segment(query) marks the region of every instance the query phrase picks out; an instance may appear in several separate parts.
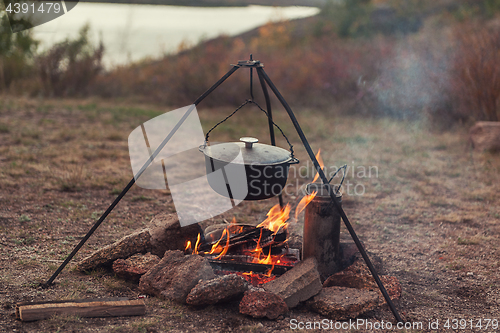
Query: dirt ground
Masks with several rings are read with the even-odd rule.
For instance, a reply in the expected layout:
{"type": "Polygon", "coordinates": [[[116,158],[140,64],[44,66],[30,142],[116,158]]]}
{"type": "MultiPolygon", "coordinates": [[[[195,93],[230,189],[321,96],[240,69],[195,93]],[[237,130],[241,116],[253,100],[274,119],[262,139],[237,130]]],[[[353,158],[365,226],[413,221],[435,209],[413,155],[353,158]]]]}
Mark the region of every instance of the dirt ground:
{"type": "MultiPolygon", "coordinates": [[[[325,319],[301,306],[275,321],[253,319],[237,313],[237,302],[197,309],[148,297],[146,315],[138,317],[101,318],[55,317],[47,320],[25,323],[16,320],[13,314],[16,302],[121,296],[138,297],[137,285],[115,278],[111,272],[95,271],[87,275],[74,270],[74,263],[95,250],[135,230],[145,227],[155,214],[175,211],[169,192],[140,189],[134,186],[49,289],[37,287],[49,277],[132,177],[127,144],[128,134],[143,122],[171,109],[143,105],[129,106],[125,102],[28,100],[3,98],[0,108],[0,332],[293,332],[290,321],[318,321],[325,319]]],[[[422,329],[399,330],[408,332],[429,331],[428,322],[439,320],[439,331],[455,331],[445,327],[446,319],[467,319],[465,331],[495,332],[491,324],[487,329],[485,319],[499,319],[500,296],[499,285],[500,249],[498,239],[500,232],[500,155],[472,152],[467,141],[467,128],[460,127],[448,132],[433,130],[424,122],[402,122],[384,119],[377,120],[335,116],[335,110],[325,111],[294,109],[314,150],[321,149],[328,173],[345,163],[349,168],[344,187],[343,205],[356,231],[368,250],[382,258],[385,274],[397,276],[401,283],[404,295],[396,304],[403,317],[411,323],[423,322],[422,329]],[[481,330],[475,326],[481,318],[483,325],[481,330]]],[[[289,186],[285,198],[294,208],[300,197],[300,187],[313,178],[312,167],[284,112],[276,110],[276,121],[290,138],[302,163],[290,172],[289,186]]],[[[221,141],[235,141],[242,136],[258,136],[265,143],[267,124],[259,111],[250,109],[229,120],[214,137],[221,141]]],[[[230,220],[234,215],[239,222],[258,223],[277,199],[259,202],[248,202],[206,224],[230,220]]],[[[232,110],[226,109],[200,109],[199,113],[205,131],[232,110]]],[[[361,317],[371,321],[393,321],[389,308],[383,307],[361,317]]],[[[291,223],[291,231],[300,234],[304,216],[291,223]]],[[[279,145],[287,147],[280,137],[279,145]]]]}

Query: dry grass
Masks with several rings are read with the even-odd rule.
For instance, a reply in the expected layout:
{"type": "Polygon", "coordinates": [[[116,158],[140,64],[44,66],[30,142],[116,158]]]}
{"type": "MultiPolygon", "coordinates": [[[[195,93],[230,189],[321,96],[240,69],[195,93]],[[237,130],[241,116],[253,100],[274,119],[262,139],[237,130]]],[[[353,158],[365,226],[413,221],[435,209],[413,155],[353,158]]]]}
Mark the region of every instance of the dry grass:
{"type": "MultiPolygon", "coordinates": [[[[22,323],[9,316],[14,302],[33,299],[84,298],[119,296],[137,297],[137,286],[115,279],[111,273],[99,270],[85,276],[73,270],[71,265],[63,271],[53,289],[36,289],[36,282],[47,279],[131,178],[126,139],[131,130],[143,122],[168,110],[146,105],[128,106],[95,100],[70,101],[10,99],[0,109],[0,123],[9,124],[9,131],[0,134],[0,296],[0,326],[9,332],[15,330],[30,332],[65,330],[115,332],[176,330],[191,331],[289,331],[289,318],[312,320],[322,318],[301,308],[292,310],[284,319],[276,321],[250,319],[237,313],[237,304],[214,306],[197,310],[155,299],[148,299],[148,311],[145,317],[102,319],[60,318],[34,323],[22,323]],[[23,136],[26,128],[37,129],[37,138],[23,136]],[[121,140],[108,133],[117,133],[121,140]]],[[[484,297],[498,297],[498,243],[500,216],[498,186],[500,182],[500,155],[472,153],[468,147],[465,128],[452,132],[430,132],[426,123],[336,116],[336,109],[328,112],[292,106],[314,150],[321,148],[327,168],[347,164],[351,167],[346,178],[352,189],[364,187],[363,195],[350,195],[345,182],[343,204],[357,232],[370,251],[383,258],[386,273],[399,277],[405,295],[398,305],[410,321],[466,315],[469,319],[498,314],[498,305],[492,302],[485,304],[484,297]],[[358,173],[361,168],[377,167],[371,177],[358,173]],[[477,295],[463,294],[462,289],[478,290],[477,295]]],[[[155,214],[175,210],[167,191],[150,191],[134,187],[81,250],[76,260],[124,235],[145,226],[155,214]]],[[[257,117],[251,108],[240,113],[213,134],[214,141],[234,141],[244,135],[253,135],[268,143],[265,116],[257,117]]],[[[306,154],[283,110],[275,108],[276,121],[294,143],[301,167],[289,181],[296,192],[313,177],[306,154]]],[[[250,223],[261,222],[266,212],[277,200],[247,202],[207,223],[233,218],[250,223]]],[[[205,131],[232,110],[228,108],[207,109],[200,105],[199,114],[205,131]]],[[[390,312],[385,309],[367,315],[373,319],[392,320],[390,312]]],[[[286,201],[296,203],[300,196],[295,192],[285,196],[286,201]]],[[[300,233],[303,216],[291,228],[300,233]]],[[[285,146],[284,139],[278,138],[279,146],[285,146]]]]}
{"type": "Polygon", "coordinates": [[[454,102],[455,108],[459,109],[462,113],[466,113],[472,114],[474,118],[479,120],[496,121],[500,120],[500,69],[498,66],[498,60],[500,53],[500,26],[497,24],[490,24],[485,26],[483,22],[468,22],[455,27],[455,35],[458,44],[452,73],[454,74],[451,80],[456,100],[454,102]]]}

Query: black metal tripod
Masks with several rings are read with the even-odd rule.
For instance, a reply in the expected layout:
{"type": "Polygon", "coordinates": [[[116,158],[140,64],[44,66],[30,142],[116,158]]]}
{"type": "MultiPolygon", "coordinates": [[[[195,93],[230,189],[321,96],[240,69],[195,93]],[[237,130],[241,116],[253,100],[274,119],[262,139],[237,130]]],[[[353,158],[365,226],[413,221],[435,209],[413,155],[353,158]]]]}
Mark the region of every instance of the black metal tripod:
{"type": "MultiPolygon", "coordinates": [[[[253,69],[256,69],[265,99],[268,116],[271,144],[276,146],[272,117],[271,103],[267,87],[271,89],[288,114],[301,140],[324,185],[329,183],[325,175],[314,154],[291,108],[263,69],[264,65],[259,60],[253,60],[251,55],[250,60],[244,61],[240,61],[235,65],[220,79],[210,88],[198,98],[186,112],[176,125],[157,148],[135,176],[122,191],[80,242],[43,286],[47,287],[51,285],[56,278],[105,219],[142,174],[146,170],[156,157],[198,104],[211,93],[239,68],[250,68],[250,93],[253,100],[252,80],[253,76],[253,69]]],[[[330,196],[344,223],[370,271],[398,323],[403,321],[388,294],[367,254],[339,202],[332,188],[328,187],[330,196]]],[[[283,206],[283,201],[280,193],[279,198],[280,205],[283,206]]]]}

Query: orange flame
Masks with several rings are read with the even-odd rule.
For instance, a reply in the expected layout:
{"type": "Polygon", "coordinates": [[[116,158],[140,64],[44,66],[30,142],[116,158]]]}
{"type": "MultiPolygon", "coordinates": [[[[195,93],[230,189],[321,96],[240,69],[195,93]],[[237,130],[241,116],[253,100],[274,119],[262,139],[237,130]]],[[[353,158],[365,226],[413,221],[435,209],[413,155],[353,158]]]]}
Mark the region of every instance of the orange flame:
{"type": "Polygon", "coordinates": [[[223,249],[222,250],[222,246],[219,245],[223,238],[227,230],[227,229],[228,228],[224,229],[222,234],[218,241],[213,246],[212,244],[211,252],[210,250],[209,254],[214,254],[215,252],[220,253],[223,249]]]}
{"type": "Polygon", "coordinates": [[[273,263],[271,268],[264,274],[266,277],[271,277],[271,274],[274,269],[275,264],[273,263]]]}
{"type": "MultiPolygon", "coordinates": [[[[290,217],[291,206],[288,203],[282,210],[278,203],[270,209],[265,220],[255,228],[260,228],[260,234],[254,249],[243,250],[243,254],[248,256],[249,262],[268,265],[272,267],[264,273],[236,273],[246,277],[253,285],[265,283],[276,278],[272,273],[276,265],[293,266],[294,260],[288,260],[284,254],[277,255],[273,255],[271,250],[275,243],[266,244],[266,249],[269,245],[269,250],[266,256],[262,248],[263,237],[265,228],[271,231],[275,235],[281,231],[286,231],[288,221],[290,217]]],[[[201,254],[209,254],[215,256],[215,259],[222,260],[229,250],[231,236],[238,234],[246,230],[246,227],[238,225],[234,217],[231,222],[224,228],[218,241],[212,245],[211,250],[206,252],[201,251],[201,254]]],[[[198,254],[200,248],[201,236],[199,233],[197,239],[191,254],[198,254]]],[[[300,206],[304,207],[313,199],[312,194],[307,202],[303,199],[300,206]]],[[[189,240],[186,244],[186,251],[192,249],[192,244],[189,240]]]]}
{"type": "Polygon", "coordinates": [[[260,253],[262,252],[262,248],[261,248],[260,244],[262,237],[263,230],[261,227],[260,231],[260,235],[259,238],[257,242],[257,244],[254,250],[251,251],[254,252],[258,252],[260,257],[260,253]]]}
{"type": "Polygon", "coordinates": [[[315,197],[317,193],[317,191],[315,191],[309,195],[304,196],[301,200],[297,206],[295,213],[295,221],[298,221],[298,216],[306,207],[315,197]]]}
{"type": "Polygon", "coordinates": [[[271,246],[270,246],[268,255],[265,259],[259,260],[258,264],[272,264],[273,262],[272,263],[271,250],[271,246]]]}
{"type": "Polygon", "coordinates": [[[227,252],[229,247],[230,236],[229,233],[226,227],[226,230],[225,228],[221,237],[221,240],[223,237],[225,233],[226,235],[226,244],[224,248],[220,254],[214,259],[218,259],[221,260],[223,255],[224,256],[227,252]]]}
{"type": "Polygon", "coordinates": [[[243,226],[238,226],[237,222],[235,217],[234,216],[228,227],[228,229],[229,233],[233,235],[238,234],[243,232],[244,228],[243,226]]]}
{"type": "Polygon", "coordinates": [[[289,203],[281,210],[279,203],[271,208],[267,214],[268,217],[261,223],[257,227],[257,228],[261,227],[266,228],[270,230],[275,234],[282,228],[286,228],[287,224],[286,222],[289,218],[290,208],[291,210],[289,203]]]}
{"type": "Polygon", "coordinates": [[[236,219],[237,218],[233,217],[231,223],[230,221],[230,225],[235,225],[236,223],[236,219]]]}
{"type": "MultiPolygon", "coordinates": [[[[316,155],[316,159],[317,159],[321,169],[324,169],[324,163],[320,154],[321,149],[318,149],[318,153],[316,155]]],[[[318,178],[319,177],[319,173],[316,173],[316,174],[312,182],[314,183],[318,178]]]]}
{"type": "Polygon", "coordinates": [[[200,233],[198,233],[197,240],[195,244],[195,245],[194,249],[193,254],[198,254],[199,250],[200,242],[200,233]]]}

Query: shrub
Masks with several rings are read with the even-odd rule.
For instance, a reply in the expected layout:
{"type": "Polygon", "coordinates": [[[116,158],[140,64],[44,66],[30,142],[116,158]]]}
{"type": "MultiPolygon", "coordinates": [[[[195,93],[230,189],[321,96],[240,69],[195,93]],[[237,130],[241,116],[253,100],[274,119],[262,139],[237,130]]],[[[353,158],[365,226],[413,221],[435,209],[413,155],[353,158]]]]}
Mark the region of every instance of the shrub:
{"type": "Polygon", "coordinates": [[[415,32],[419,30],[422,24],[420,11],[418,7],[421,0],[414,0],[406,1],[392,0],[382,5],[376,5],[372,0],[357,0],[337,1],[331,0],[326,3],[321,12],[321,16],[326,20],[332,21],[336,28],[337,32],[340,37],[369,37],[379,33],[387,35],[394,34],[405,34],[415,32]]]}
{"type": "Polygon", "coordinates": [[[96,48],[89,42],[88,36],[89,26],[84,26],[80,31],[78,39],[72,40],[66,40],[55,45],[37,58],[38,70],[45,94],[58,97],[65,96],[80,96],[88,94],[88,85],[93,81],[103,68],[102,63],[102,58],[104,51],[102,43],[96,48]]]}
{"type": "Polygon", "coordinates": [[[452,65],[450,81],[451,85],[451,99],[453,107],[461,114],[466,115],[476,120],[496,121],[500,120],[500,68],[498,64],[500,57],[500,27],[477,22],[467,22],[456,27],[454,33],[457,42],[454,60],[452,65]]]}
{"type": "MultiPolygon", "coordinates": [[[[389,40],[359,41],[351,41],[340,39],[324,28],[325,33],[312,34],[318,26],[314,24],[302,25],[298,22],[269,23],[257,29],[253,34],[235,38],[223,37],[208,41],[176,55],[172,55],[156,61],[147,61],[127,67],[120,67],[98,78],[93,88],[94,92],[104,97],[137,96],[150,102],[158,102],[173,106],[188,105],[226,73],[237,60],[249,59],[250,54],[264,63],[266,71],[288,102],[298,105],[324,106],[347,97],[354,98],[358,92],[357,82],[359,77],[374,78],[377,74],[377,67],[380,61],[388,56],[393,42],[389,40]]],[[[202,105],[237,105],[249,97],[249,79],[248,70],[242,69],[229,78],[228,82],[221,85],[204,101],[202,105]]],[[[262,95],[257,76],[254,72],[254,93],[256,98],[261,101],[262,95]]]]}

